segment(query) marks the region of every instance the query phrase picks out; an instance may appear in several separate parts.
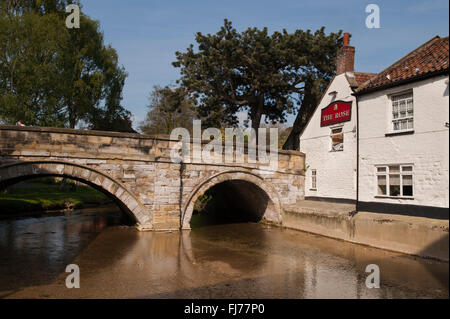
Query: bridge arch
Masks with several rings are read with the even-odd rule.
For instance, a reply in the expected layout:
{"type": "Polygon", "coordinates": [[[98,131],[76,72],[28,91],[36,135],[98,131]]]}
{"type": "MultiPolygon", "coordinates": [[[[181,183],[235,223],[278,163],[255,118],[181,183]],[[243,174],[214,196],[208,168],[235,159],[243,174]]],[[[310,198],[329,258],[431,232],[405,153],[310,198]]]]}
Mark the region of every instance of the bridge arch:
{"type": "Polygon", "coordinates": [[[262,212],[260,214],[261,218],[274,223],[281,223],[281,206],[279,197],[275,189],[262,178],[256,174],[246,171],[234,170],[219,173],[207,178],[197,185],[187,198],[182,211],[182,223],[183,229],[190,229],[190,223],[196,201],[208,190],[218,185],[226,183],[230,183],[234,184],[234,187],[240,187],[242,192],[246,187],[248,195],[246,200],[249,200],[253,196],[255,196],[255,200],[261,199],[263,200],[256,203],[257,209],[262,212]],[[248,193],[253,191],[253,194],[248,193]]]}
{"type": "Polygon", "coordinates": [[[0,166],[0,189],[24,180],[42,176],[50,176],[65,177],[79,181],[89,185],[111,197],[120,207],[126,213],[139,225],[148,228],[152,222],[151,217],[145,214],[146,209],[139,201],[124,185],[102,172],[83,165],[61,161],[24,161],[0,166]]]}

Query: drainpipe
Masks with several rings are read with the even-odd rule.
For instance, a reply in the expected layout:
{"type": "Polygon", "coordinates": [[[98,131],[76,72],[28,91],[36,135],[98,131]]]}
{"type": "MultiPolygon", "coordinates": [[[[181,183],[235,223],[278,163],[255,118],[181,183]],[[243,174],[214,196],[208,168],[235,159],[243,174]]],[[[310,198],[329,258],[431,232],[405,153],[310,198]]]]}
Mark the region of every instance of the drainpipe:
{"type": "Polygon", "coordinates": [[[357,119],[356,117],[357,137],[357,144],[356,163],[356,175],[357,173],[356,180],[357,178],[356,185],[356,207],[355,209],[356,213],[359,212],[359,156],[359,147],[360,143],[359,138],[359,131],[360,127],[359,122],[359,110],[358,97],[359,96],[355,95],[356,101],[356,111],[357,119]]]}

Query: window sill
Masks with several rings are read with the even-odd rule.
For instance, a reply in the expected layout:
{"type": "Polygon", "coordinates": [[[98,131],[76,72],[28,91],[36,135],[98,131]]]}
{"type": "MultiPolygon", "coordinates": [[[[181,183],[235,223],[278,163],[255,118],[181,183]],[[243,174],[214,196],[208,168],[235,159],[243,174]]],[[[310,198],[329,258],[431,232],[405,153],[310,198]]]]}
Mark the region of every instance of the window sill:
{"type": "Polygon", "coordinates": [[[412,196],[388,196],[380,195],[376,195],[375,198],[382,198],[386,199],[384,198],[395,199],[401,199],[414,200],[414,197],[412,196]]]}
{"type": "Polygon", "coordinates": [[[414,134],[414,130],[408,130],[406,131],[402,131],[386,133],[385,136],[387,137],[401,135],[407,135],[414,134]]]}
{"type": "Polygon", "coordinates": [[[313,191],[317,191],[317,189],[315,188],[311,188],[308,190],[313,191]]]}

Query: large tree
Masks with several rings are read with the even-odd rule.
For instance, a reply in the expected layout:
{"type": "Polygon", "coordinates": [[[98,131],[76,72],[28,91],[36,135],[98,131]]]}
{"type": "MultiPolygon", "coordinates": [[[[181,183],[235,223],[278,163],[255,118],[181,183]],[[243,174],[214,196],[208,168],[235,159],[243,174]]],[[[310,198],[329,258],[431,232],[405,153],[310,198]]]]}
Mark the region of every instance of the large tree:
{"type": "Polygon", "coordinates": [[[103,106],[98,106],[88,113],[88,117],[87,122],[90,123],[89,128],[95,130],[114,131],[136,133],[136,132],[132,127],[132,114],[121,105],[123,87],[127,76],[123,68],[117,68],[117,56],[114,51],[108,55],[113,58],[109,63],[110,67],[105,69],[105,78],[107,82],[104,94],[105,97],[103,106]]]}
{"type": "Polygon", "coordinates": [[[240,33],[225,19],[224,26],[215,34],[196,33],[197,50],[192,44],[185,52],[176,52],[177,61],[173,65],[181,68],[181,82],[197,99],[199,116],[210,125],[220,126],[227,125],[236,125],[238,121],[237,114],[242,111],[247,111],[253,128],[258,128],[263,118],[266,123],[285,122],[288,113],[293,113],[299,106],[302,113],[304,109],[301,104],[307,100],[309,95],[321,90],[334,74],[336,53],[342,42],[341,32],[325,34],[324,27],[314,32],[297,30],[291,34],[285,30],[269,35],[267,28],[262,29],[250,28],[240,33]],[[313,87],[318,84],[320,88],[313,87]]]}
{"type": "Polygon", "coordinates": [[[66,15],[65,8],[69,3],[79,3],[79,1],[49,0],[7,0],[0,5],[0,53],[0,90],[0,121],[11,124],[21,119],[26,125],[63,126],[74,128],[80,121],[88,123],[91,128],[108,130],[115,129],[131,131],[131,114],[121,106],[122,92],[127,75],[123,67],[119,66],[117,53],[113,48],[105,45],[99,23],[81,13],[80,29],[68,29],[65,24],[66,15]]]}
{"type": "Polygon", "coordinates": [[[61,51],[67,43],[66,33],[60,33],[59,16],[50,13],[42,16],[35,12],[16,14],[11,9],[7,10],[1,9],[0,15],[0,117],[3,122],[12,124],[21,119],[31,125],[38,125],[61,126],[64,122],[64,117],[60,110],[62,106],[63,78],[61,72],[61,54],[54,54],[61,51]]]}
{"type": "Polygon", "coordinates": [[[112,47],[104,45],[103,34],[100,32],[99,23],[81,14],[80,29],[72,29],[68,31],[69,35],[69,43],[63,52],[63,66],[65,83],[64,100],[65,108],[64,110],[68,120],[69,127],[74,127],[81,120],[88,121],[92,118],[92,114],[99,114],[98,110],[116,109],[120,112],[122,111],[120,106],[121,94],[125,79],[127,75],[124,69],[118,65],[118,57],[116,52],[112,47]]]}
{"type": "Polygon", "coordinates": [[[154,86],[149,98],[150,99],[149,110],[145,119],[140,125],[140,130],[146,134],[170,134],[173,129],[180,127],[182,127],[192,131],[192,122],[195,117],[195,108],[193,99],[186,92],[185,88],[181,87],[176,88],[167,86],[163,87],[158,86],[154,86]]]}

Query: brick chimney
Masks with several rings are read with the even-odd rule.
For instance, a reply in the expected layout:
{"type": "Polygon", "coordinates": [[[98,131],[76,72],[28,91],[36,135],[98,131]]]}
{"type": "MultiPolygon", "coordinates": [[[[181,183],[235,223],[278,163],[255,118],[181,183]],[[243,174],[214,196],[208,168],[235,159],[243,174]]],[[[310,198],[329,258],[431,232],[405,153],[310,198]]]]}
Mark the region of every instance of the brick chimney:
{"type": "Polygon", "coordinates": [[[354,70],[354,61],[355,49],[354,47],[349,45],[349,33],[344,33],[344,40],[343,47],[339,49],[338,54],[337,52],[336,71],[336,75],[338,75],[347,72],[353,72],[354,70]]]}

